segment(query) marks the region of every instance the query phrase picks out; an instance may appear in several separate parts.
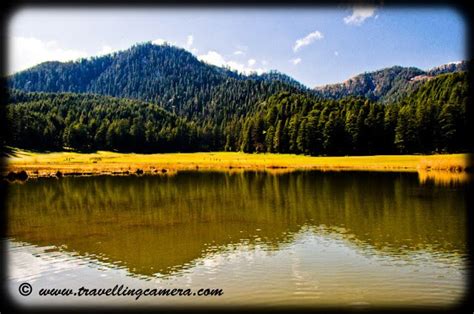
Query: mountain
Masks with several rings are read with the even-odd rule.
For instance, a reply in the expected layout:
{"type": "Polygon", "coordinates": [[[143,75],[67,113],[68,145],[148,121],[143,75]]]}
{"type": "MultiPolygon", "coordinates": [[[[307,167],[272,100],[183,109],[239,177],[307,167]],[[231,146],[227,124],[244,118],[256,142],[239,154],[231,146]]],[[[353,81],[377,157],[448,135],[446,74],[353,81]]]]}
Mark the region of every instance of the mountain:
{"type": "Polygon", "coordinates": [[[406,67],[396,66],[372,72],[360,74],[347,80],[342,83],[326,85],[321,87],[316,87],[313,89],[323,97],[335,99],[341,98],[347,96],[360,96],[385,103],[398,101],[417,89],[422,82],[431,79],[440,74],[467,71],[469,65],[467,61],[463,61],[439,66],[427,71],[424,71],[414,67],[406,67]]]}
{"type": "Polygon", "coordinates": [[[254,103],[278,91],[287,90],[303,91],[326,98],[339,99],[348,96],[360,96],[385,103],[398,101],[417,89],[422,82],[444,73],[467,71],[468,61],[455,62],[424,71],[417,68],[396,66],[372,72],[360,74],[339,84],[332,84],[309,89],[294,79],[280,72],[272,71],[262,74],[243,75],[225,68],[214,66],[200,61],[193,55],[184,49],[168,45],[156,45],[149,43],[134,45],[129,49],[104,56],[70,62],[46,62],[24,71],[14,74],[8,78],[9,87],[29,92],[59,92],[92,93],[122,98],[128,98],[161,104],[165,109],[190,118],[200,118],[209,116],[217,107],[230,113],[251,110],[254,103]]]}
{"type": "Polygon", "coordinates": [[[283,89],[300,89],[304,87],[293,79],[278,72],[272,72],[261,75],[242,75],[225,68],[218,67],[199,61],[194,55],[183,49],[167,45],[157,45],[146,43],[133,46],[127,50],[105,56],[71,62],[46,62],[24,71],[14,74],[8,78],[9,87],[28,92],[60,92],[91,93],[116,97],[135,99],[160,104],[165,109],[190,118],[209,117],[217,107],[220,112],[235,113],[251,110],[251,106],[258,100],[283,89]]]}

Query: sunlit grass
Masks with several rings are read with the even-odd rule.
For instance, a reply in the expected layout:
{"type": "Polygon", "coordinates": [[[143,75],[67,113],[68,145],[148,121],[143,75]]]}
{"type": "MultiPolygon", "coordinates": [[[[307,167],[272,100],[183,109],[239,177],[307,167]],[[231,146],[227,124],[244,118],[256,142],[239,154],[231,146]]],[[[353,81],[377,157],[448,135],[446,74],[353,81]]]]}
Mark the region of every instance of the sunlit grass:
{"type": "Polygon", "coordinates": [[[250,154],[238,152],[209,152],[187,153],[147,154],[123,153],[104,151],[92,153],[62,152],[40,153],[24,150],[14,149],[11,156],[7,158],[7,171],[19,171],[24,170],[31,174],[41,176],[54,174],[58,171],[64,174],[72,173],[85,174],[114,173],[134,173],[138,168],[147,173],[171,173],[182,170],[264,170],[278,172],[293,170],[315,169],[322,170],[362,170],[385,171],[438,171],[461,172],[467,168],[468,154],[418,155],[390,155],[368,156],[317,157],[289,154],[250,154]]]}

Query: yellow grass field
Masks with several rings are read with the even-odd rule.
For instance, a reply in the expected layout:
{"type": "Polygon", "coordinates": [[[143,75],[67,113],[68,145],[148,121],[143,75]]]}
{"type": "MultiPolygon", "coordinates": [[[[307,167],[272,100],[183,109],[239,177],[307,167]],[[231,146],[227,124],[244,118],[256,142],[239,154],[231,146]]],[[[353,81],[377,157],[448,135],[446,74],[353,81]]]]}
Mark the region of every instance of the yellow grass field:
{"type": "Polygon", "coordinates": [[[53,176],[59,171],[63,174],[91,175],[98,174],[125,174],[134,173],[139,169],[148,174],[174,173],[179,170],[224,170],[228,171],[251,170],[264,170],[278,172],[309,169],[335,171],[350,170],[427,172],[438,171],[454,173],[464,173],[468,165],[468,154],[418,155],[390,155],[368,156],[326,157],[316,157],[288,154],[249,154],[237,152],[211,152],[189,153],[147,154],[123,153],[100,151],[93,153],[60,152],[44,153],[38,153],[22,150],[14,149],[12,154],[7,159],[6,173],[11,172],[26,171],[29,176],[53,176]]]}

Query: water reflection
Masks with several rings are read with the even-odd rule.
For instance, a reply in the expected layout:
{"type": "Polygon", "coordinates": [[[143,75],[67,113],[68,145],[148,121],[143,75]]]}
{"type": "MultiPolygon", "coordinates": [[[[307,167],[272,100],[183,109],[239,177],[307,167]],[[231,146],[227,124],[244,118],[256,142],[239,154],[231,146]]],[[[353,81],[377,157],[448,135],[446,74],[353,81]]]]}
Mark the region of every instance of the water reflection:
{"type": "Polygon", "coordinates": [[[466,185],[472,182],[472,173],[464,171],[459,172],[447,171],[439,171],[433,170],[429,171],[419,170],[418,172],[419,180],[421,184],[432,184],[440,186],[455,186],[466,185]]]}
{"type": "Polygon", "coordinates": [[[466,251],[465,201],[462,186],[448,189],[432,185],[420,185],[416,174],[384,173],[336,173],[302,172],[274,175],[261,172],[225,173],[182,172],[173,176],[125,177],[103,177],[48,179],[33,180],[21,185],[17,184],[9,186],[8,205],[8,235],[14,240],[74,253],[80,256],[89,256],[126,268],[132,273],[139,275],[173,274],[192,265],[194,261],[208,254],[239,243],[262,244],[266,250],[278,250],[281,246],[292,242],[294,236],[304,226],[314,227],[312,231],[322,235],[331,233],[340,235],[358,247],[360,251],[401,257],[419,251],[447,254],[463,255],[466,251]]]}

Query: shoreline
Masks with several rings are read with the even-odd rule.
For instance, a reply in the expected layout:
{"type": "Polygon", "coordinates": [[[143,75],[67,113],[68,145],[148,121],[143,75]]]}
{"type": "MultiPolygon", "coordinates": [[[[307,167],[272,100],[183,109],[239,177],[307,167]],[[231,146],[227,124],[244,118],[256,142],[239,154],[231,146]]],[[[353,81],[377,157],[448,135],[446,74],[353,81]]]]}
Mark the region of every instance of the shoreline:
{"type": "Polygon", "coordinates": [[[15,149],[10,157],[6,157],[6,166],[2,176],[6,177],[22,173],[31,178],[73,176],[110,175],[169,175],[181,171],[224,171],[228,172],[253,171],[263,171],[278,173],[307,170],[328,171],[371,171],[394,172],[415,172],[428,174],[433,172],[440,172],[445,175],[452,174],[467,174],[470,170],[468,162],[471,156],[467,154],[411,155],[342,156],[333,157],[319,156],[310,156],[287,154],[250,154],[238,152],[214,152],[147,154],[123,153],[100,151],[93,153],[60,152],[44,153],[39,153],[15,149]]]}

